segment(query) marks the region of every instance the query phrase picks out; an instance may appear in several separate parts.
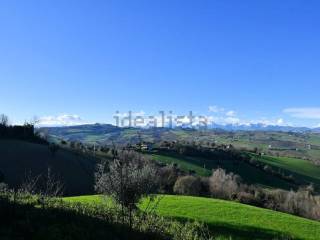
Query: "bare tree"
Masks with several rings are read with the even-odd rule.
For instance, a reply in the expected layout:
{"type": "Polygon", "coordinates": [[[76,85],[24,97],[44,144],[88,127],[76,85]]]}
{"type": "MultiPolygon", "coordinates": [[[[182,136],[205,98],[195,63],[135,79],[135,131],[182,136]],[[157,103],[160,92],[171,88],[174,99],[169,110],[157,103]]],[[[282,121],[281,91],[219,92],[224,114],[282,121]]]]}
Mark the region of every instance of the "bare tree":
{"type": "Polygon", "coordinates": [[[219,168],[219,169],[214,170],[210,178],[209,179],[209,185],[210,191],[212,196],[217,197],[228,199],[232,199],[234,194],[235,195],[241,191],[241,180],[239,176],[232,173],[227,174],[224,169],[219,168]]]}
{"type": "Polygon", "coordinates": [[[36,126],[40,121],[40,118],[37,116],[33,116],[30,121],[29,124],[34,125],[32,126],[36,126]]]}
{"type": "Polygon", "coordinates": [[[26,174],[22,184],[21,185],[19,191],[25,194],[32,194],[30,195],[36,194],[40,196],[42,198],[48,198],[62,196],[64,187],[62,182],[53,174],[51,169],[49,166],[45,174],[36,175],[32,175],[31,171],[30,171],[26,174]]]}
{"type": "Polygon", "coordinates": [[[142,155],[132,151],[123,150],[119,151],[113,149],[113,161],[109,164],[106,162],[99,164],[95,175],[96,179],[95,189],[100,193],[110,195],[120,204],[122,211],[122,220],[124,223],[125,212],[128,211],[129,215],[130,227],[132,223],[132,211],[137,208],[137,204],[142,197],[149,195],[155,192],[157,188],[156,171],[151,161],[142,155]]]}
{"type": "Polygon", "coordinates": [[[25,194],[36,194],[36,193],[38,190],[38,183],[41,176],[42,175],[33,176],[31,172],[30,170],[29,172],[25,173],[24,179],[21,185],[19,191],[25,194]]]}
{"type": "Polygon", "coordinates": [[[2,126],[7,127],[9,124],[9,120],[8,116],[4,115],[5,114],[0,114],[0,126],[2,126]]]}
{"type": "Polygon", "coordinates": [[[313,219],[317,219],[317,221],[320,217],[320,206],[318,202],[316,197],[312,195],[313,189],[312,185],[307,187],[304,187],[299,189],[297,192],[291,191],[286,194],[285,197],[284,201],[280,202],[280,210],[283,211],[291,213],[297,215],[313,219]]]}
{"type": "Polygon", "coordinates": [[[48,166],[46,175],[42,178],[44,179],[43,183],[44,183],[41,191],[41,195],[48,197],[57,197],[62,195],[63,193],[64,186],[62,182],[52,173],[52,169],[49,167],[48,166]]]}

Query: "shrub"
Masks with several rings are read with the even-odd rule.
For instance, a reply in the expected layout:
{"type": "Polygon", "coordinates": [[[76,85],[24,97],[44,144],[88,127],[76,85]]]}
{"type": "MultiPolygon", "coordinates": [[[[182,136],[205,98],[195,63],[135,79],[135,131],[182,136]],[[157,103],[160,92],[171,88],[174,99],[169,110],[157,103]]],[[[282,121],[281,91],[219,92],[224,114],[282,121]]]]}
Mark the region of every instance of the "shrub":
{"type": "Polygon", "coordinates": [[[157,182],[156,171],[151,161],[142,155],[135,152],[126,150],[118,151],[114,150],[114,160],[109,164],[105,162],[98,165],[96,175],[95,173],[96,181],[95,188],[97,192],[112,196],[122,208],[123,215],[125,215],[126,209],[131,217],[131,215],[133,210],[137,208],[137,204],[141,198],[157,191],[157,182]]]}
{"type": "Polygon", "coordinates": [[[257,201],[256,200],[255,195],[254,195],[251,193],[242,191],[237,194],[237,200],[242,203],[246,204],[257,205],[257,201]]]}
{"type": "Polygon", "coordinates": [[[123,222],[121,209],[116,206],[112,206],[103,202],[94,204],[74,202],[68,202],[57,199],[52,199],[47,208],[41,208],[37,207],[38,201],[38,196],[34,195],[31,198],[23,193],[17,194],[9,191],[5,194],[0,194],[0,211],[6,218],[0,218],[0,239],[75,239],[79,240],[92,239],[129,239],[136,240],[145,239],[164,240],[168,239],[179,240],[207,240],[212,239],[207,227],[202,224],[195,222],[188,222],[184,223],[149,213],[134,211],[132,216],[133,224],[129,225],[131,221],[127,215],[123,222]]]}
{"type": "Polygon", "coordinates": [[[167,166],[166,166],[159,169],[158,174],[159,178],[159,183],[160,191],[166,193],[173,193],[173,189],[174,185],[177,180],[179,176],[179,172],[176,166],[172,164],[167,166]]]}
{"type": "Polygon", "coordinates": [[[193,195],[197,196],[200,195],[201,189],[201,181],[199,178],[192,176],[188,175],[190,176],[185,176],[178,178],[174,186],[174,192],[178,194],[185,195],[193,195]]]}
{"type": "Polygon", "coordinates": [[[209,178],[207,177],[202,177],[200,178],[201,186],[201,190],[200,195],[205,196],[210,196],[209,178]]]}
{"type": "Polygon", "coordinates": [[[285,199],[280,205],[280,210],[288,212],[297,215],[309,218],[316,219],[320,219],[320,206],[316,199],[307,188],[303,188],[305,189],[300,189],[296,192],[292,191],[288,192],[285,199]]]}
{"type": "Polygon", "coordinates": [[[232,173],[227,174],[224,169],[219,168],[219,169],[213,171],[212,175],[209,179],[209,186],[211,195],[215,197],[226,199],[234,199],[236,194],[241,191],[241,180],[239,176],[232,173]]]}

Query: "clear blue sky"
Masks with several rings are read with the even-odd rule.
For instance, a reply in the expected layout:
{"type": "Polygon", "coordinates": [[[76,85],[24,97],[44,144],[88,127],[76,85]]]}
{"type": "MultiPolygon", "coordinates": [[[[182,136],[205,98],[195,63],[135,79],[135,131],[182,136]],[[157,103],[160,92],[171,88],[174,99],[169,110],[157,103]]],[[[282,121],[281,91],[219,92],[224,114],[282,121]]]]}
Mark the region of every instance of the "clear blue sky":
{"type": "Polygon", "coordinates": [[[89,122],[112,122],[112,116],[115,111],[125,112],[129,110],[151,113],[160,110],[173,111],[182,115],[190,110],[203,114],[226,114],[231,110],[236,112],[228,116],[247,121],[262,119],[309,126],[320,125],[320,2],[309,0],[224,1],[220,0],[196,1],[181,0],[141,1],[100,1],[60,0],[28,1],[2,0],[0,4],[0,112],[4,112],[17,122],[36,116],[58,116],[62,114],[76,114],[89,122]],[[223,110],[207,112],[210,105],[223,110]]]}

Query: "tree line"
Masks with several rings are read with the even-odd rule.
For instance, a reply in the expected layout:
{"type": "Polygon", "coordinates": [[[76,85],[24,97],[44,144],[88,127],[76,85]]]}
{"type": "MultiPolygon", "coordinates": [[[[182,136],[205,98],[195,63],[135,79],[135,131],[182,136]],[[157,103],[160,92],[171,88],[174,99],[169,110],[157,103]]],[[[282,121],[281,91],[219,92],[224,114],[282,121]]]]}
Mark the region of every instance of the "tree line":
{"type": "Polygon", "coordinates": [[[24,140],[41,144],[48,144],[48,142],[37,133],[35,131],[34,124],[33,122],[27,123],[29,122],[25,122],[24,125],[10,125],[9,117],[3,114],[0,114],[0,139],[9,139],[24,140]]]}

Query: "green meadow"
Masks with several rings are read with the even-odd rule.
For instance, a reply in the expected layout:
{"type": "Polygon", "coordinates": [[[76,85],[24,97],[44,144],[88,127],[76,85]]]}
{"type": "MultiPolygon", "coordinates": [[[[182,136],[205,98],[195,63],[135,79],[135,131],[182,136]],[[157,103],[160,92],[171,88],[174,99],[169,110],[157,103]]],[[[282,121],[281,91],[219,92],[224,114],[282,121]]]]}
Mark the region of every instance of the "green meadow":
{"type": "MultiPolygon", "coordinates": [[[[310,220],[287,214],[228,201],[198,197],[163,195],[156,209],[157,213],[167,218],[172,218],[184,221],[196,220],[205,223],[209,228],[213,235],[220,236],[230,237],[234,239],[246,240],[259,239],[263,240],[282,239],[318,240],[320,235],[320,222],[310,220]]],[[[64,198],[65,201],[79,202],[89,204],[99,204],[105,199],[97,195],[84,196],[64,198]]],[[[149,202],[144,199],[140,205],[140,209],[144,209],[149,202]]]]}

